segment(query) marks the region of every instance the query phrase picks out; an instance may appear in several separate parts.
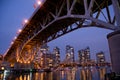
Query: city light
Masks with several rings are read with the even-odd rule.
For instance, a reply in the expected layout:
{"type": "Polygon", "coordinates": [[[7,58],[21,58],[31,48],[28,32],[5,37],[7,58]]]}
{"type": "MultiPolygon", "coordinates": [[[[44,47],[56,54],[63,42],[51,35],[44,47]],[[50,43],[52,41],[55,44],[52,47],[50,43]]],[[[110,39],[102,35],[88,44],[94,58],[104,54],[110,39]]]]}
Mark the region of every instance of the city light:
{"type": "Polygon", "coordinates": [[[11,45],[14,43],[12,40],[11,45]]]}
{"type": "Polygon", "coordinates": [[[28,61],[28,65],[30,62],[31,61],[28,61]]]}
{"type": "Polygon", "coordinates": [[[21,59],[20,62],[21,63],[22,63],[21,59]]]}
{"type": "Polygon", "coordinates": [[[15,36],[14,39],[15,40],[18,38],[15,36]]]}
{"type": "Polygon", "coordinates": [[[35,4],[34,3],[34,8],[36,8],[42,4],[42,1],[41,0],[37,0],[35,4]]]}
{"type": "Polygon", "coordinates": [[[26,23],[28,23],[28,20],[26,19],[23,21],[26,23]]]}
{"type": "Polygon", "coordinates": [[[36,4],[41,5],[42,2],[40,0],[36,2],[38,3],[36,4]]]}
{"type": "Polygon", "coordinates": [[[1,67],[2,70],[4,70],[4,67],[1,67]]]}
{"type": "MultiPolygon", "coordinates": [[[[2,74],[0,69],[0,79],[2,75],[4,77],[1,79],[6,79],[10,77],[11,79],[14,78],[22,80],[25,79],[23,80],[29,79],[27,80],[36,79],[51,79],[49,80],[56,79],[65,79],[69,80],[74,79],[88,79],[92,80],[92,78],[98,79],[96,78],[96,74],[98,78],[99,76],[99,80],[104,79],[110,79],[105,77],[108,76],[112,77],[111,76],[110,72],[114,71],[114,67],[112,71],[111,69],[113,68],[106,66],[107,65],[103,66],[104,65],[106,61],[105,56],[104,54],[100,52],[100,54],[96,55],[97,62],[93,59],[92,61],[93,55],[91,55],[90,48],[88,47],[84,49],[78,51],[77,56],[76,54],[73,47],[69,45],[67,45],[65,49],[61,49],[62,51],[65,50],[65,52],[63,52],[59,51],[59,48],[55,48],[54,52],[49,51],[49,46],[47,46],[47,42],[53,38],[55,38],[60,35],[68,32],[75,29],[80,26],[86,27],[90,25],[94,22],[93,26],[97,26],[97,28],[99,24],[102,27],[109,28],[105,26],[110,26],[110,29],[116,29],[113,27],[118,25],[113,23],[118,23],[119,20],[116,20],[117,12],[113,13],[113,17],[109,15],[109,8],[107,4],[103,4],[97,0],[95,2],[93,1],[72,1],[68,0],[66,1],[62,1],[62,2],[58,0],[57,5],[55,1],[42,0],[36,0],[35,6],[33,7],[37,7],[37,9],[30,19],[23,19],[22,22],[22,28],[17,31],[18,36],[17,37],[15,36],[11,42],[10,48],[8,50],[7,55],[3,56],[3,61],[1,58],[1,61],[0,66],[2,70],[4,70],[2,74]],[[57,23],[63,23],[61,22],[65,22],[60,26],[64,26],[59,28],[60,25],[58,24],[58,28],[55,28],[53,31],[51,28],[51,26],[55,27],[57,23]],[[99,13],[106,19],[107,18],[108,20],[99,20],[99,13]],[[104,13],[103,14],[101,9],[107,8],[105,9],[107,9],[106,13],[108,14],[107,17],[104,13]],[[42,23],[46,25],[47,29],[42,29],[41,27],[42,23]],[[8,74],[12,72],[16,72],[15,73],[12,78],[11,75],[8,74]],[[79,19],[84,19],[81,21],[76,21],[79,19]],[[47,15],[42,17],[43,14],[49,14],[47,15]],[[70,17],[70,22],[65,19],[69,19],[70,17]],[[46,2],[45,3],[44,6],[42,1],[46,2]],[[58,12],[58,18],[56,18],[57,14],[58,12]],[[18,73],[20,73],[19,75],[15,75],[18,73]],[[47,34],[44,36],[45,32],[47,34]],[[111,68],[110,70],[106,68],[111,68]],[[114,19],[109,19],[109,18],[113,18],[114,19]],[[50,9],[48,8],[52,8],[52,10],[50,9]],[[51,31],[47,31],[50,29],[51,31]],[[109,24],[106,23],[107,21],[109,24]],[[110,25],[112,23],[114,24],[110,25]],[[55,20],[54,18],[55,15],[55,20]],[[114,18],[115,15],[115,20],[114,18]],[[73,18],[74,20],[71,19],[73,18]],[[94,72],[92,71],[95,70],[94,72]]],[[[116,0],[112,0],[112,2],[104,2],[104,3],[108,3],[114,7],[115,3],[113,2],[116,0]]],[[[81,44],[82,45],[76,47],[77,49],[86,46],[81,44]]],[[[76,41],[71,39],[72,43],[76,41]]],[[[22,17],[19,14],[18,17],[22,17]]],[[[88,41],[84,41],[88,44],[88,41]]],[[[76,42],[77,46],[79,43],[76,42]]],[[[67,40],[63,42],[67,42],[67,40]]],[[[96,51],[97,49],[93,50],[96,51]]],[[[114,74],[111,75],[114,76],[114,74]]]]}
{"type": "Polygon", "coordinates": [[[22,31],[22,29],[19,29],[17,33],[21,33],[22,31]]]}

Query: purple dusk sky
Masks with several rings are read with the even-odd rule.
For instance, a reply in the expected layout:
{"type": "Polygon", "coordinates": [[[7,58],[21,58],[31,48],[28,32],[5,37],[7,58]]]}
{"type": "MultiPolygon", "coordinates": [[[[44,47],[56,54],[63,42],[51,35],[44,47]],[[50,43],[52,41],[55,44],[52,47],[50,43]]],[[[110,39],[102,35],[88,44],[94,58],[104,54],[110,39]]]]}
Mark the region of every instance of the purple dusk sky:
{"type": "MultiPolygon", "coordinates": [[[[36,1],[37,0],[0,0],[0,53],[3,54],[4,54],[9,47],[11,42],[17,34],[16,34],[18,30],[19,29],[23,27],[22,24],[23,20],[25,19],[29,19],[35,10],[33,6],[36,1]]],[[[75,51],[76,58],[78,53],[77,52],[78,50],[86,48],[88,45],[90,48],[90,50],[92,59],[95,59],[96,53],[102,51],[104,52],[107,58],[107,61],[110,61],[109,54],[109,48],[106,36],[107,36],[108,33],[112,32],[111,30],[103,29],[95,27],[93,29],[93,27],[91,28],[81,28],[65,35],[48,43],[48,44],[50,47],[51,52],[54,47],[57,46],[60,48],[61,56],[63,58],[65,58],[65,49],[66,45],[70,45],[74,47],[75,51]]]]}

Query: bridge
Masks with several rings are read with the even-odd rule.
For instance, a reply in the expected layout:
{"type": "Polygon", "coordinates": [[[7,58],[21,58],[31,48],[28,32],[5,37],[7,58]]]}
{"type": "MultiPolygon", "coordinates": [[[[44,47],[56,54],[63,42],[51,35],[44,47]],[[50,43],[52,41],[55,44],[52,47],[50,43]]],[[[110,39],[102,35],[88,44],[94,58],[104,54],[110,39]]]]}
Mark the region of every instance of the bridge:
{"type": "Polygon", "coordinates": [[[120,41],[120,31],[119,33],[120,27],[120,1],[118,0],[43,0],[42,5],[38,7],[29,20],[28,23],[25,24],[23,29],[22,29],[17,37],[11,46],[5,54],[4,56],[4,60],[7,61],[13,66],[16,64],[14,63],[32,63],[34,58],[35,54],[38,53],[40,48],[43,44],[53,40],[61,36],[77,29],[87,27],[96,27],[108,29],[113,30],[113,33],[109,34],[108,36],[108,40],[110,48],[111,55],[113,67],[113,71],[117,72],[115,73],[120,73],[120,68],[119,70],[120,64],[116,65],[117,61],[119,61],[120,59],[115,59],[118,54],[120,56],[119,52],[120,53],[119,49],[120,45],[117,44],[120,44],[119,39],[120,41]],[[114,10],[114,14],[111,14],[109,5],[110,6],[112,6],[114,10]],[[103,20],[99,19],[102,15],[105,19],[103,20]],[[103,8],[106,11],[104,12],[103,13],[103,8]],[[117,38],[116,36],[117,34],[117,38]]]}

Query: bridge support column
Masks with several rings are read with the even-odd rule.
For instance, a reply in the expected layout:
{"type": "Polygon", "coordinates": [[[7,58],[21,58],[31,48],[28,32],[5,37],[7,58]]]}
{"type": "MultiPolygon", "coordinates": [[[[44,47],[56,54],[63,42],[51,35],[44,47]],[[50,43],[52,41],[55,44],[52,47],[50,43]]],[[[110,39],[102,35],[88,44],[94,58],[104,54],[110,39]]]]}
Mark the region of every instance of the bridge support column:
{"type": "Polygon", "coordinates": [[[108,41],[109,45],[110,53],[112,65],[112,71],[113,71],[118,74],[120,74],[120,30],[118,31],[116,31],[109,34],[107,36],[108,41]]]}

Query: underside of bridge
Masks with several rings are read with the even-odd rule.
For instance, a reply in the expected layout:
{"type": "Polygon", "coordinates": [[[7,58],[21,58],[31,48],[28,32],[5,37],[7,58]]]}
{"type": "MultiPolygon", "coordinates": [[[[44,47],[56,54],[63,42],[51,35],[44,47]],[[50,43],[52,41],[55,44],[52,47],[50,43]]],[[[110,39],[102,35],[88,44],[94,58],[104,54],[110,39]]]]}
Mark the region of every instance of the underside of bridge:
{"type": "Polygon", "coordinates": [[[23,63],[28,61],[32,62],[34,58],[34,55],[38,52],[41,45],[59,37],[67,33],[77,29],[79,28],[90,27],[94,26],[97,27],[104,28],[112,30],[117,30],[118,28],[117,24],[116,23],[116,13],[115,13],[111,15],[111,13],[109,7],[111,5],[113,5],[114,0],[113,1],[109,0],[44,0],[44,3],[39,7],[36,10],[33,14],[28,23],[24,25],[24,28],[23,28],[21,33],[19,34],[17,38],[14,42],[13,44],[7,52],[4,57],[5,60],[12,63],[19,62],[23,63]],[[106,19],[102,20],[100,19],[100,16],[102,16],[106,19]],[[102,9],[106,9],[104,13],[102,9]],[[12,60],[13,59],[15,60],[12,60]]]}

